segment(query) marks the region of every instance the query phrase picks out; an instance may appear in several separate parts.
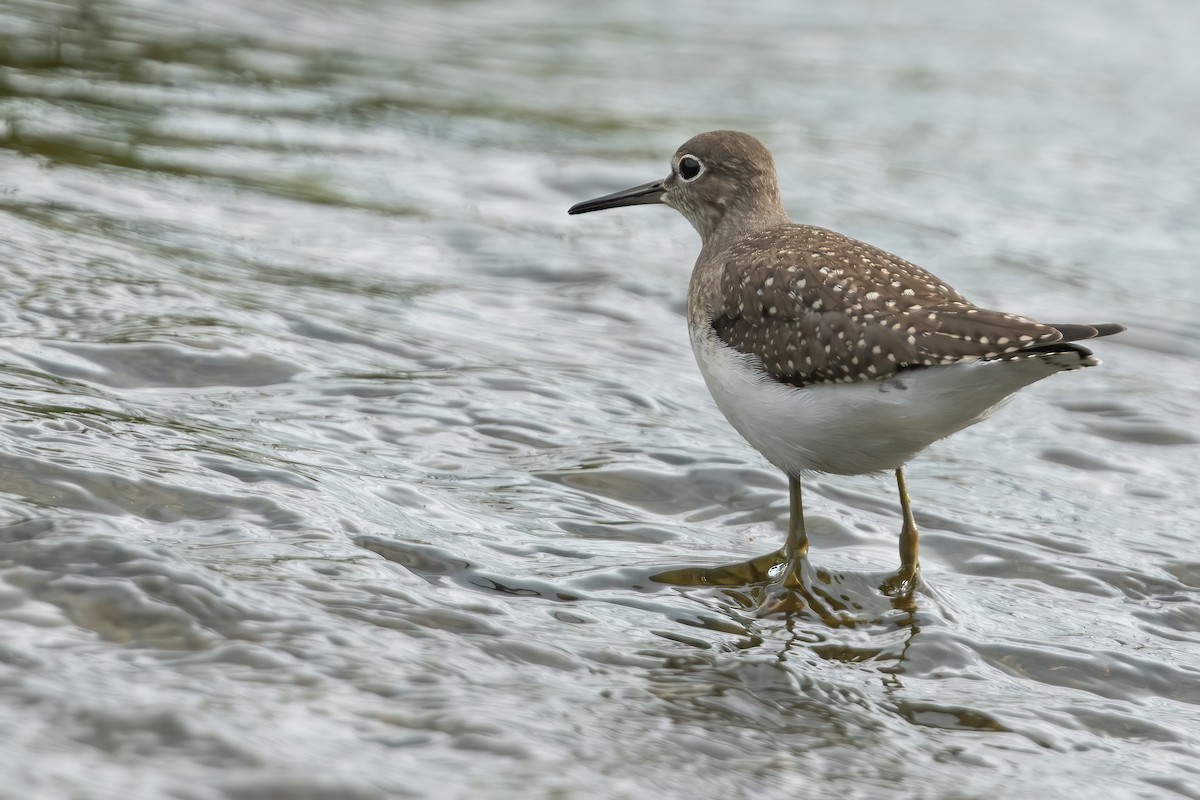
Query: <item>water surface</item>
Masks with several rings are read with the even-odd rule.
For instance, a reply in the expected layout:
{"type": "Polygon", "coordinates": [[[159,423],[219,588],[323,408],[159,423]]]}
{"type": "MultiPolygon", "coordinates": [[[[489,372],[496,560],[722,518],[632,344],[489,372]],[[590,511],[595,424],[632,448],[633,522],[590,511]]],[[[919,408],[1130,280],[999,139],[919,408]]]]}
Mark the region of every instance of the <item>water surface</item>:
{"type": "Polygon", "coordinates": [[[1200,118],[1200,11],[1190,3],[814,4],[719,5],[610,3],[568,8],[546,3],[52,2],[13,0],[0,6],[0,444],[0,796],[17,798],[768,797],[1200,797],[1200,557],[1196,557],[1200,350],[1194,342],[1200,118]],[[868,240],[933,269],[975,301],[1054,321],[1118,321],[1131,330],[1095,346],[1105,365],[1027,389],[991,421],[934,447],[909,467],[928,590],[896,607],[874,589],[895,566],[899,516],[888,477],[816,478],[806,486],[812,557],[839,612],[755,618],[741,594],[654,584],[661,569],[735,561],[777,547],[786,528],[786,484],[718,415],[691,360],[682,308],[696,235],[669,209],[632,209],[570,219],[570,203],[661,176],[676,145],[698,131],[721,127],[749,130],[773,147],[791,215],[868,240]]]}

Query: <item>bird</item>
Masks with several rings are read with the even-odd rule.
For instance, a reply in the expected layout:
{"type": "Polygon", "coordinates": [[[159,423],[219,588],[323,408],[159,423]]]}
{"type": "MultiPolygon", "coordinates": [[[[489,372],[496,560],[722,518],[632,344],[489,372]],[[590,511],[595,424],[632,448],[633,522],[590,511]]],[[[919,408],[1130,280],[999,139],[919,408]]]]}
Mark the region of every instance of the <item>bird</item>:
{"type": "Polygon", "coordinates": [[[1122,332],[1122,324],[1050,324],[976,305],[935,275],[885,250],[828,229],[792,222],[783,207],[772,154],[757,138],[739,131],[717,130],[693,136],[676,150],[667,177],[575,204],[567,212],[574,215],[634,205],[663,204],[681,213],[701,236],[701,249],[690,277],[687,312],[690,341],[699,369],[718,408],[741,436],[786,476],[789,488],[789,518],[786,544],[777,552],[744,563],[752,574],[777,574],[780,587],[800,587],[809,546],[802,501],[802,477],[894,472],[901,509],[900,570],[880,587],[885,594],[910,596],[919,584],[918,535],[904,473],[906,463],[931,444],[983,420],[1019,389],[1054,374],[1098,365],[1100,360],[1078,342],[1122,332]]]}

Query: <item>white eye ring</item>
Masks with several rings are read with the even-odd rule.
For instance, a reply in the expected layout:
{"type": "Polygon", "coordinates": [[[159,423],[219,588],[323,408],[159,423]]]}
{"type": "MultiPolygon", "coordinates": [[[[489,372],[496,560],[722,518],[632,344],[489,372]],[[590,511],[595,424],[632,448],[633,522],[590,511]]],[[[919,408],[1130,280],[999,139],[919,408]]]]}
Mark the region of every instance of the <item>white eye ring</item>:
{"type": "Polygon", "coordinates": [[[702,174],[704,170],[704,163],[691,154],[680,156],[677,167],[677,171],[680,178],[683,182],[692,182],[702,174]]]}

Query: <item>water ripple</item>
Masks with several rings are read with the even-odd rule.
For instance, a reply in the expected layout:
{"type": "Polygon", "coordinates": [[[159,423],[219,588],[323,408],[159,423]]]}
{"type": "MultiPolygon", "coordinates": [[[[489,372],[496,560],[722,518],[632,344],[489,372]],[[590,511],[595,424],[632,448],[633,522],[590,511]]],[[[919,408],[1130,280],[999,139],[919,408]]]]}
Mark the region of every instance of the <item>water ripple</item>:
{"type": "Polygon", "coordinates": [[[763,4],[751,13],[623,1],[549,10],[540,0],[500,4],[239,2],[12,2],[0,5],[0,553],[0,757],[11,796],[236,798],[1073,796],[1200,797],[1197,510],[1196,195],[1195,10],[1071,2],[1055,4],[763,4]],[[654,576],[745,559],[778,548],[786,532],[786,484],[721,419],[691,361],[684,295],[695,234],[667,210],[570,219],[569,203],[664,174],[666,156],[688,135],[720,125],[755,131],[775,148],[787,205],[798,219],[842,229],[926,264],[978,301],[1045,318],[1119,320],[1131,329],[1099,350],[1105,366],[1031,387],[986,424],[938,444],[909,467],[927,587],[910,602],[893,602],[876,588],[895,569],[899,512],[887,477],[814,477],[805,490],[814,580],[810,607],[790,615],[756,616],[761,587],[668,586],[654,576]]]}

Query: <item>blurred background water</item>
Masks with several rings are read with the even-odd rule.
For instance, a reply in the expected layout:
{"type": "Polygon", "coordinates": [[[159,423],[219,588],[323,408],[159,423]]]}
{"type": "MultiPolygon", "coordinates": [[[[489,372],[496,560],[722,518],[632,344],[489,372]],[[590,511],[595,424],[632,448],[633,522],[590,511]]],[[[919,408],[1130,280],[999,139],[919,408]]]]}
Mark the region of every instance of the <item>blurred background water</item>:
{"type": "Polygon", "coordinates": [[[1200,590],[1196,315],[1200,240],[1200,4],[1124,0],[787,3],[312,2],[304,0],[2,0],[0,14],[0,790],[2,798],[789,797],[1200,797],[1200,590]],[[934,447],[909,468],[928,586],[912,608],[892,608],[873,587],[894,567],[899,517],[887,477],[813,479],[806,494],[814,559],[846,601],[843,615],[753,618],[734,593],[659,586],[648,577],[663,568],[728,562],[765,552],[783,540],[787,486],[719,417],[691,360],[682,307],[697,236],[666,208],[568,218],[570,203],[661,176],[679,143],[714,127],[749,130],[773,148],[792,217],[862,238],[929,267],[977,302],[1059,322],[1122,321],[1130,331],[1096,345],[1104,367],[1045,381],[987,423],[934,447]]]}

